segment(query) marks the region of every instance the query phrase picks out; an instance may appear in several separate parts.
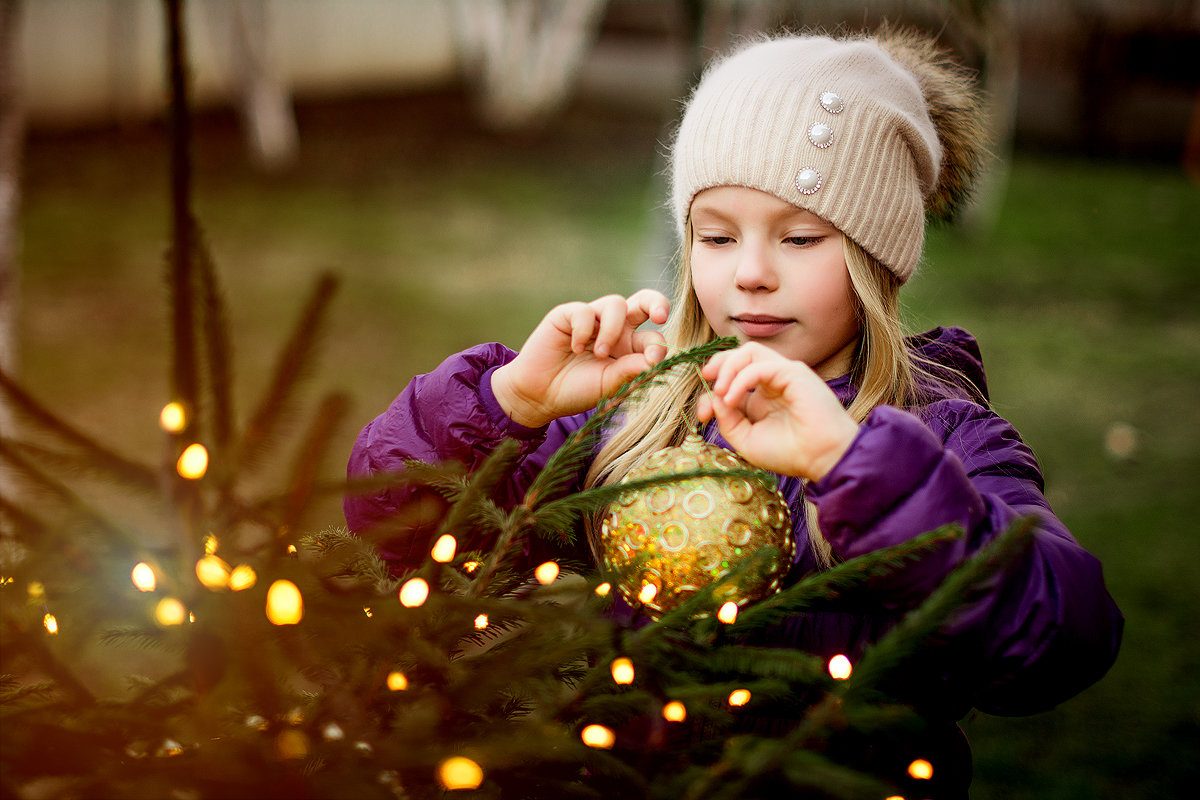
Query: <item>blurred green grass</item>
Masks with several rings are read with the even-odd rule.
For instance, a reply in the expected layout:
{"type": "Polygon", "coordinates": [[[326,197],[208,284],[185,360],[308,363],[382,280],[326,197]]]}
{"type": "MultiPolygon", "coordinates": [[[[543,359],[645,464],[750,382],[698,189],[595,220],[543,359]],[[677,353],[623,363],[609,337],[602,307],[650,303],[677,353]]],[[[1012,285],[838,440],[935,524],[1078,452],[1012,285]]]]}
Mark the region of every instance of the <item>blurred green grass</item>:
{"type": "MultiPolygon", "coordinates": [[[[1200,247],[1200,191],[1173,165],[1105,162],[1025,154],[1016,159],[996,226],[985,234],[933,230],[922,270],[906,292],[912,328],[955,323],[973,330],[982,343],[996,409],[1020,428],[1044,466],[1049,497],[1078,538],[1104,561],[1110,587],[1127,616],[1126,642],[1116,667],[1101,683],[1051,713],[1014,721],[977,715],[965,722],[977,756],[976,798],[1183,797],[1200,779],[1199,502],[1194,484],[1200,473],[1200,247]],[[1110,454],[1104,440],[1115,425],[1133,428],[1138,446],[1127,458],[1110,454]]],[[[343,281],[310,395],[329,389],[347,390],[354,404],[326,470],[336,478],[358,428],[385,407],[409,379],[458,349],[490,339],[516,346],[555,302],[636,288],[658,278],[664,254],[660,144],[667,136],[662,121],[583,107],[536,134],[498,139],[479,130],[459,97],[438,95],[301,107],[302,161],[289,173],[266,178],[247,168],[235,125],[216,113],[196,125],[196,210],[221,270],[237,354],[238,404],[243,418],[269,377],[272,361],[316,276],[329,269],[343,281]]],[[[38,396],[120,450],[153,461],[160,449],[157,412],[167,397],[168,330],[163,262],[168,224],[166,154],[162,133],[153,126],[31,138],[25,165],[20,343],[22,379],[38,396]]],[[[307,523],[316,528],[340,522],[336,500],[319,505],[307,523]]]]}

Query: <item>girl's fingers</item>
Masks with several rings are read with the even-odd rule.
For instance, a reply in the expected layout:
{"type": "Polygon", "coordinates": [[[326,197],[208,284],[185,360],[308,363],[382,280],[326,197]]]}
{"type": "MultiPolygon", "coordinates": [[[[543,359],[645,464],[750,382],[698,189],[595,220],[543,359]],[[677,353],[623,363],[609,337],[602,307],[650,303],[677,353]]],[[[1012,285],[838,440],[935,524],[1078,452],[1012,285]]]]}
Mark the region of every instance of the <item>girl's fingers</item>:
{"type": "Polygon", "coordinates": [[[631,328],[636,328],[648,320],[660,325],[666,322],[669,312],[670,302],[661,292],[650,289],[642,289],[630,296],[626,303],[627,308],[626,321],[631,328]]]}
{"type": "Polygon", "coordinates": [[[633,335],[631,342],[633,351],[644,355],[647,362],[651,365],[657,364],[666,358],[668,351],[663,335],[659,331],[649,330],[647,331],[636,331],[633,335]]]}
{"type": "Polygon", "coordinates": [[[618,295],[610,295],[594,301],[592,305],[599,320],[599,327],[593,349],[596,356],[602,358],[610,356],[622,337],[627,331],[627,304],[625,298],[618,295]]]}

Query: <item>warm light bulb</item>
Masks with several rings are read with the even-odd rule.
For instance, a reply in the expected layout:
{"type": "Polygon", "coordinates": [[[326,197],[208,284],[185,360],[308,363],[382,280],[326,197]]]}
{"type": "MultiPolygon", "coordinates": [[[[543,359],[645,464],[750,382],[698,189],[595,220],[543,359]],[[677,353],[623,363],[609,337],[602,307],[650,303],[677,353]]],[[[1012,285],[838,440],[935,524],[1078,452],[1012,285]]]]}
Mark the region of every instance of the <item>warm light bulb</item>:
{"type": "Polygon", "coordinates": [[[924,759],[915,759],[908,767],[908,773],[912,778],[920,780],[927,780],[932,778],[933,774],[933,767],[931,763],[924,759]]]}
{"type": "Polygon", "coordinates": [[[480,567],[480,562],[476,561],[467,561],[462,564],[463,570],[469,574],[473,573],[480,567]]]}
{"type": "Polygon", "coordinates": [[[602,749],[611,749],[615,742],[615,734],[611,729],[605,726],[597,724],[590,724],[582,729],[581,734],[581,738],[585,745],[593,748],[602,749]]]}
{"type": "Polygon", "coordinates": [[[364,614],[369,618],[373,617],[373,613],[372,609],[368,606],[364,606],[363,609],[364,614]]]}
{"type": "Polygon", "coordinates": [[[178,474],[185,479],[194,480],[200,479],[206,474],[209,459],[207,450],[202,444],[194,443],[186,448],[180,456],[176,466],[178,474]]]}
{"type": "Polygon", "coordinates": [[[430,589],[428,584],[424,579],[417,577],[411,579],[404,583],[399,592],[399,599],[401,604],[408,608],[415,608],[423,605],[428,597],[430,589]]]}
{"type": "Polygon", "coordinates": [[[535,577],[540,584],[547,585],[554,582],[558,576],[560,569],[558,564],[553,561],[547,561],[538,566],[535,571],[535,577]]]}
{"type": "Polygon", "coordinates": [[[225,589],[229,586],[230,574],[230,566],[217,555],[207,555],[197,561],[195,568],[196,575],[201,584],[211,590],[225,589]]]}
{"type": "Polygon", "coordinates": [[[651,602],[657,594],[657,588],[654,584],[646,583],[641,589],[638,596],[639,601],[644,604],[651,602]]]}
{"type": "Polygon", "coordinates": [[[736,621],[738,613],[738,606],[736,602],[732,601],[728,601],[722,605],[718,611],[717,616],[718,620],[725,624],[732,624],[736,621]]]}
{"type": "Polygon", "coordinates": [[[602,597],[606,597],[610,592],[612,587],[610,582],[604,582],[595,587],[594,591],[597,596],[602,597]]]}
{"type": "Polygon", "coordinates": [[[673,722],[681,722],[685,720],[687,715],[686,708],[682,702],[678,701],[672,701],[663,706],[662,715],[665,720],[673,722]]]}
{"type": "Polygon", "coordinates": [[[156,587],[156,577],[153,568],[145,562],[140,562],[134,566],[131,572],[131,579],[135,587],[142,592],[152,592],[156,587]]]}
{"type": "Polygon", "coordinates": [[[460,756],[455,756],[443,761],[438,768],[438,777],[443,787],[448,790],[467,789],[475,789],[483,782],[483,769],[475,762],[468,758],[460,756]]]}
{"type": "Polygon", "coordinates": [[[435,543],[431,551],[431,556],[433,560],[439,563],[448,563],[453,560],[457,550],[457,541],[453,535],[449,534],[443,534],[435,543]]]}
{"type": "Polygon", "coordinates": [[[303,617],[303,599],[299,588],[291,581],[284,579],[280,579],[273,582],[267,591],[266,608],[266,614],[269,621],[276,625],[286,625],[297,624],[303,617]]]}
{"type": "Polygon", "coordinates": [[[216,553],[219,543],[215,535],[210,533],[204,537],[203,542],[204,551],[207,556],[216,553]]]}
{"type": "Polygon", "coordinates": [[[56,617],[52,614],[46,613],[43,619],[43,624],[47,632],[52,635],[57,634],[58,630],[58,625],[56,617]]]}
{"type": "Polygon", "coordinates": [[[187,611],[183,604],[178,599],[171,597],[165,597],[160,600],[156,607],[155,618],[159,624],[166,626],[181,625],[187,617],[187,611]]]}
{"type": "Polygon", "coordinates": [[[626,685],[632,683],[635,677],[635,672],[633,664],[629,658],[623,657],[619,657],[612,662],[611,667],[611,671],[614,682],[618,684],[626,685]]]}
{"type": "Polygon", "coordinates": [[[751,697],[751,691],[744,689],[738,689],[731,692],[728,698],[728,702],[730,706],[738,707],[746,705],[749,701],[751,697]]]}
{"type": "Polygon", "coordinates": [[[475,628],[481,630],[486,629],[489,623],[489,617],[485,614],[479,614],[474,620],[474,624],[475,628]]]}
{"type": "Polygon", "coordinates": [[[408,681],[406,675],[400,671],[392,671],[387,675],[386,683],[389,690],[394,691],[405,691],[408,687],[408,681]]]}
{"type": "Polygon", "coordinates": [[[166,431],[170,433],[179,433],[186,427],[186,416],[182,404],[175,402],[170,402],[163,407],[160,413],[160,426],[166,431]]]}
{"type": "Polygon", "coordinates": [[[830,676],[837,680],[846,680],[852,675],[852,665],[849,659],[843,654],[839,654],[832,657],[828,663],[828,669],[830,676]]]}
{"type": "Polygon", "coordinates": [[[257,576],[252,567],[243,564],[233,568],[229,575],[228,584],[229,588],[235,591],[242,591],[253,587],[257,581],[257,576]]]}

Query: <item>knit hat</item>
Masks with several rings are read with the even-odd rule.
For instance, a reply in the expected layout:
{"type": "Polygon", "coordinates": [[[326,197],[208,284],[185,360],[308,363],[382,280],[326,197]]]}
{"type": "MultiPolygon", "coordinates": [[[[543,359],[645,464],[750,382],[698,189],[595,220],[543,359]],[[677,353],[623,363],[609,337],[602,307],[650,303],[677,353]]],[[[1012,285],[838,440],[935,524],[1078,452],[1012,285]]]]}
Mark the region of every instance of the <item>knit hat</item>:
{"type": "Polygon", "coordinates": [[[687,107],[671,152],[672,209],[681,236],[695,195],[710,187],[731,185],[756,188],[814,213],[836,226],[904,282],[912,275],[923,251],[925,213],[947,219],[966,198],[983,162],[983,111],[968,71],[950,63],[932,41],[916,33],[888,29],[871,38],[836,39],[823,36],[792,36],[756,42],[713,64],[704,74],[687,107]]]}

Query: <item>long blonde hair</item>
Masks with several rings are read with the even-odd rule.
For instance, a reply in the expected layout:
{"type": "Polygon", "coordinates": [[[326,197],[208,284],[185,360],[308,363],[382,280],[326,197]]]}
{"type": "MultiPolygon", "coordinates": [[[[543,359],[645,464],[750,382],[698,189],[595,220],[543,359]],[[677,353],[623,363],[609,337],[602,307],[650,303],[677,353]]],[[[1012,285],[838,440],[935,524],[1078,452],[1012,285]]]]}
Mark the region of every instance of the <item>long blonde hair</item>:
{"type": "MultiPolygon", "coordinates": [[[[843,235],[843,250],[852,288],[855,312],[861,329],[851,368],[851,379],[859,391],[847,410],[851,417],[861,423],[877,405],[913,406],[919,400],[918,372],[923,373],[906,346],[900,317],[899,280],[854,242],[843,235]]],[[[695,408],[699,396],[706,388],[696,369],[688,366],[675,369],[662,384],[650,388],[629,408],[597,454],[585,478],[585,487],[617,482],[654,451],[679,444],[696,425],[695,408]]],[[[671,350],[687,350],[717,338],[701,309],[693,287],[690,267],[692,228],[688,220],[678,258],[671,317],[662,334],[671,350]]],[[[818,529],[814,508],[807,501],[805,510],[810,542],[820,564],[831,564],[830,547],[818,529]]],[[[598,526],[591,525],[589,535],[595,549],[598,526]]]]}

